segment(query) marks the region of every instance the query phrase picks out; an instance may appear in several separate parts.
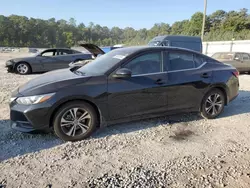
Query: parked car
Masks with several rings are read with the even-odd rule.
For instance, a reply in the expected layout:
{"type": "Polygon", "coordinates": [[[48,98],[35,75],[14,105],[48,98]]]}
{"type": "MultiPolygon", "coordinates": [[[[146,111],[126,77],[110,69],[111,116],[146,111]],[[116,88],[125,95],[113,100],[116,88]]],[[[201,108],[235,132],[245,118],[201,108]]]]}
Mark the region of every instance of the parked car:
{"type": "Polygon", "coordinates": [[[153,117],[182,112],[200,112],[203,117],[210,119],[215,118],[222,113],[224,106],[237,97],[239,89],[238,71],[230,65],[226,65],[200,53],[186,49],[165,47],[134,47],[122,48],[114,50],[97,58],[91,62],[73,72],[71,68],[58,70],[46,73],[32,80],[21,86],[11,94],[10,112],[11,126],[15,129],[25,132],[30,132],[36,130],[45,130],[54,129],[55,134],[62,139],[66,141],[74,141],[81,140],[89,136],[99,127],[116,123],[153,117]]]}
{"type": "MultiPolygon", "coordinates": [[[[82,66],[83,66],[88,63],[92,62],[95,59],[90,59],[92,60],[78,60],[70,63],[69,66],[70,67],[75,69],[76,71],[76,69],[81,67],[82,66]]],[[[101,50],[103,51],[99,53],[95,58],[96,58],[104,54],[109,52],[110,51],[118,48],[122,48],[124,46],[120,44],[121,45],[116,45],[108,47],[100,47],[100,51],[101,50]]]]}
{"type": "Polygon", "coordinates": [[[200,37],[191,36],[177,35],[166,35],[162,36],[158,36],[149,41],[148,45],[151,46],[169,46],[185,48],[197,51],[201,53],[202,53],[202,41],[200,37]]]}
{"type": "Polygon", "coordinates": [[[250,74],[250,55],[249,53],[241,52],[218,52],[214,54],[213,53],[212,58],[213,58],[218,60],[224,63],[230,64],[236,68],[237,68],[238,71],[242,73],[247,72],[250,74]]]}
{"type": "Polygon", "coordinates": [[[67,68],[69,67],[69,63],[81,60],[94,59],[99,53],[103,54],[104,52],[96,46],[93,44],[82,44],[81,46],[88,50],[90,52],[89,54],[85,54],[79,51],[74,50],[66,48],[62,48],[48,49],[41,52],[31,57],[17,58],[9,60],[6,63],[6,67],[8,72],[15,72],[23,75],[32,73],[37,72],[45,72],[58,69],[67,68]]]}

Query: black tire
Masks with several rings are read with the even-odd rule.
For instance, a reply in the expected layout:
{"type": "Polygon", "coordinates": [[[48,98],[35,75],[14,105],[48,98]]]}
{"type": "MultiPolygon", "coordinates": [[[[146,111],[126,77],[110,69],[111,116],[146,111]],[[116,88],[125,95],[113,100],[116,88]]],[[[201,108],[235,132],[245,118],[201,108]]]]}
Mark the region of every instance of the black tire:
{"type": "Polygon", "coordinates": [[[96,129],[99,123],[97,114],[94,108],[89,104],[85,102],[81,101],[74,101],[65,104],[58,110],[54,117],[53,125],[55,134],[61,139],[65,141],[79,141],[84,139],[90,136],[96,129]],[[70,124],[69,122],[76,122],[73,119],[65,121],[66,119],[64,118],[65,116],[70,118],[69,115],[72,117],[71,112],[73,112],[76,116],[75,116],[78,122],[80,118],[79,116],[83,116],[86,111],[90,117],[90,119],[84,119],[86,123],[81,123],[81,127],[77,122],[76,125],[73,123],[70,124]],[[82,125],[84,125],[88,127],[84,133],[83,134],[83,129],[82,125]],[[74,113],[74,110],[74,109],[78,109],[79,110],[74,113]],[[77,135],[76,136],[77,130],[79,134],[81,131],[81,134],[77,135]],[[71,129],[73,129],[73,134],[71,130],[71,129]],[[76,127],[74,131],[74,126],[76,127]],[[69,112],[71,111],[69,110],[73,110],[73,111],[69,112]],[[78,118],[77,116],[77,112],[78,114],[78,118]],[[66,122],[62,122],[62,120],[64,121],[66,122]],[[66,123],[63,125],[61,124],[66,123]],[[68,134],[65,133],[68,132],[68,134]]]}
{"type": "Polygon", "coordinates": [[[202,101],[201,108],[201,116],[207,119],[213,119],[220,115],[223,112],[225,104],[225,96],[223,92],[219,89],[215,89],[217,88],[210,90],[204,97],[202,101]],[[217,99],[215,98],[218,97],[217,99]],[[211,101],[213,102],[210,102],[211,101]]]}
{"type": "Polygon", "coordinates": [[[26,75],[31,73],[31,68],[29,64],[25,62],[21,62],[17,64],[16,64],[15,68],[15,72],[18,74],[22,75],[26,75]]]}

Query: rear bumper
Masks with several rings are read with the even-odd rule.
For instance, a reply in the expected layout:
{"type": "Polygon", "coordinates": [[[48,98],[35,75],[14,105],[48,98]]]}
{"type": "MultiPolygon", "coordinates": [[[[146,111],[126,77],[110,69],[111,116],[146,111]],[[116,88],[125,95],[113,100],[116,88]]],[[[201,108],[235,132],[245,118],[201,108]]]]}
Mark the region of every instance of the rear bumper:
{"type": "Polygon", "coordinates": [[[230,99],[229,102],[231,102],[237,98],[239,94],[238,92],[238,94],[230,99]]]}

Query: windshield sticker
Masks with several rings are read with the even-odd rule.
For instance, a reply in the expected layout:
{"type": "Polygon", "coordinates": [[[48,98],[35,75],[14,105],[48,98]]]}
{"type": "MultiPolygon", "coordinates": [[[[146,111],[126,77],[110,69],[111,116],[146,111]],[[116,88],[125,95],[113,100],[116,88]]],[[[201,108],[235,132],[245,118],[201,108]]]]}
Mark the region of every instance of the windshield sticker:
{"type": "Polygon", "coordinates": [[[121,55],[117,55],[113,56],[113,58],[120,59],[121,60],[125,58],[127,56],[121,55]]]}

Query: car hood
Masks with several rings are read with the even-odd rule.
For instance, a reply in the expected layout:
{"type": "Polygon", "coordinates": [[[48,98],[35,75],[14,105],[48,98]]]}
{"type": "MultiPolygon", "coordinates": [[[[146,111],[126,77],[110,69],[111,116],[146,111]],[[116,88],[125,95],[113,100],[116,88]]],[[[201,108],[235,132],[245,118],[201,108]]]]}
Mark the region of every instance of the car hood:
{"type": "Polygon", "coordinates": [[[27,96],[43,94],[48,93],[55,92],[60,89],[67,86],[76,84],[81,83],[88,80],[91,76],[85,76],[78,74],[75,73],[71,71],[67,68],[68,69],[61,69],[49,72],[46,73],[38,77],[31,80],[24,84],[19,87],[17,92],[13,92],[16,94],[19,94],[23,96],[27,96]]]}
{"type": "Polygon", "coordinates": [[[105,52],[97,46],[93,44],[89,43],[83,43],[85,44],[80,44],[80,46],[84,48],[94,55],[96,56],[100,54],[103,55],[101,54],[105,54],[105,52]]]}
{"type": "Polygon", "coordinates": [[[31,60],[37,57],[33,56],[30,56],[32,57],[23,57],[10,59],[10,61],[16,62],[25,61],[31,60]]]}

